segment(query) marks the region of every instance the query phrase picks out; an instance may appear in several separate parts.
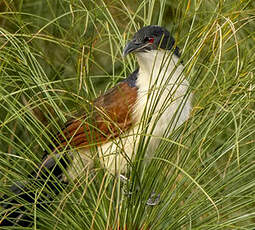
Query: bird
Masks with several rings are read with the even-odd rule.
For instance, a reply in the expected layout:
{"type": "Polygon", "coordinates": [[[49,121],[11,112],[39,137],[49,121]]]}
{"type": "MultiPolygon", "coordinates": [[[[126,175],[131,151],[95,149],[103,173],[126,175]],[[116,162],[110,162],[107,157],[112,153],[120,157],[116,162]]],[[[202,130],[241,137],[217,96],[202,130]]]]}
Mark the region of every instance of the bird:
{"type": "MultiPolygon", "coordinates": [[[[98,158],[103,168],[114,175],[125,174],[135,158],[139,143],[140,133],[147,132],[149,142],[144,159],[150,159],[160,143],[160,137],[167,136],[189,119],[192,107],[192,95],[189,82],[184,73],[184,67],[180,58],[180,51],[169,31],[163,27],[155,25],[148,25],[138,30],[124,48],[123,57],[134,53],[138,63],[138,68],[126,78],[97,98],[92,101],[88,112],[82,114],[67,122],[62,130],[56,134],[52,144],[50,145],[51,153],[45,156],[42,162],[35,171],[30,174],[28,178],[45,180],[53,175],[57,178],[63,178],[63,168],[67,168],[69,176],[74,179],[86,171],[94,167],[94,159],[98,158]]],[[[26,226],[29,222],[24,215],[17,212],[13,212],[1,221],[0,226],[15,225],[26,226]]],[[[33,201],[33,195],[24,193],[27,183],[15,183],[10,190],[17,195],[22,194],[22,199],[33,201]]],[[[46,185],[56,189],[56,184],[49,179],[46,185]]],[[[7,211],[12,205],[9,203],[4,206],[7,211]]]]}

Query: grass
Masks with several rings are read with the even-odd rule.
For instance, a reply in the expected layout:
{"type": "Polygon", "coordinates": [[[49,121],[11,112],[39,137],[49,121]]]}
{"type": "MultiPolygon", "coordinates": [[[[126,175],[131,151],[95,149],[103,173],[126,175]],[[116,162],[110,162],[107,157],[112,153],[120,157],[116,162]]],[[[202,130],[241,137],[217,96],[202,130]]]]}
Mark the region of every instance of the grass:
{"type": "MultiPolygon", "coordinates": [[[[146,133],[141,133],[140,144],[130,174],[130,180],[126,185],[99,166],[89,172],[85,173],[68,185],[62,194],[57,196],[41,182],[31,183],[30,189],[36,192],[39,201],[47,192],[53,199],[47,197],[42,209],[38,208],[38,202],[30,204],[21,200],[21,203],[32,218],[34,226],[26,229],[188,229],[255,229],[255,173],[254,116],[255,8],[253,1],[130,1],[40,1],[22,0],[24,1],[3,1],[0,5],[0,91],[1,108],[0,121],[0,160],[1,182],[0,193],[12,197],[9,188],[11,184],[17,181],[28,181],[27,174],[39,164],[54,135],[73,112],[86,109],[87,103],[135,69],[136,63],[132,56],[124,60],[120,54],[126,42],[138,28],[145,24],[159,24],[169,28],[182,51],[182,59],[185,65],[185,73],[191,84],[191,89],[194,94],[192,114],[188,122],[176,130],[169,136],[163,138],[150,163],[141,166],[141,160],[146,151],[146,133]],[[161,194],[160,203],[154,207],[147,206],[146,202],[153,191],[161,194]]],[[[0,209],[2,219],[6,211],[0,209]]],[[[17,226],[12,229],[25,229],[17,226]]]]}

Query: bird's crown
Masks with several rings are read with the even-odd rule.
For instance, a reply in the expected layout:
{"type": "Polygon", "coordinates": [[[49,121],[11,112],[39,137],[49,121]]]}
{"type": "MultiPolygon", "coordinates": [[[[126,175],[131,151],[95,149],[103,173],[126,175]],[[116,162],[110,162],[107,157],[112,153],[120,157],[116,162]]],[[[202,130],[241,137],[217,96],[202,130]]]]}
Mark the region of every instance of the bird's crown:
{"type": "MultiPolygon", "coordinates": [[[[126,46],[123,52],[124,56],[132,52],[146,52],[159,49],[159,48],[167,50],[171,50],[175,45],[175,41],[174,39],[166,29],[162,27],[154,25],[149,25],[151,26],[147,26],[143,27],[134,34],[133,38],[126,46]]],[[[178,56],[180,56],[178,47],[175,47],[174,53],[178,56]]]]}

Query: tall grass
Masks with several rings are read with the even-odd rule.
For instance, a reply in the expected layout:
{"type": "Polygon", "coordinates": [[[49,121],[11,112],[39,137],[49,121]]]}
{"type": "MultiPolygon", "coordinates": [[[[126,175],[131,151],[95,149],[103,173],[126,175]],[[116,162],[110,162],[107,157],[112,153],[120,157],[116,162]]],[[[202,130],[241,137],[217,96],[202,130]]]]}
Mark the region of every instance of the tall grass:
{"type": "MultiPolygon", "coordinates": [[[[0,108],[0,147],[1,195],[7,195],[10,199],[14,196],[9,189],[10,185],[18,181],[27,183],[30,190],[35,192],[38,201],[46,194],[42,191],[47,191],[46,201],[38,209],[38,202],[30,203],[20,200],[25,212],[32,218],[33,226],[26,229],[204,229],[255,229],[255,153],[254,91],[255,35],[255,5],[253,1],[167,1],[86,1],[76,0],[40,1],[24,0],[22,1],[3,1],[0,5],[1,10],[0,17],[0,108]],[[99,165],[92,170],[81,175],[67,186],[62,193],[57,196],[41,182],[28,183],[27,175],[40,164],[44,150],[48,151],[55,134],[71,114],[77,110],[86,111],[88,102],[134,70],[136,65],[134,58],[129,57],[125,61],[121,55],[124,45],[137,29],[147,24],[158,24],[164,26],[171,31],[182,51],[182,60],[185,66],[185,74],[191,85],[190,89],[194,95],[192,113],[188,121],[168,136],[158,137],[162,141],[148,164],[140,164],[146,149],[149,133],[140,133],[140,144],[129,174],[130,179],[124,183],[119,178],[112,175],[99,165]],[[145,204],[153,192],[160,195],[160,203],[152,207],[145,204]]],[[[2,207],[0,221],[5,217],[6,212],[2,207]]],[[[15,225],[12,229],[25,229],[15,225]]]]}

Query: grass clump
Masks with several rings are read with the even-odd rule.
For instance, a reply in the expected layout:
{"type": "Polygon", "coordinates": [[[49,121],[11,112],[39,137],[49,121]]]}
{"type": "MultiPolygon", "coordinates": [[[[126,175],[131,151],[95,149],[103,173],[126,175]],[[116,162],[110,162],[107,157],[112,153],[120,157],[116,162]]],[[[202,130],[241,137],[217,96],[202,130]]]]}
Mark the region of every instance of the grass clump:
{"type": "MultiPolygon", "coordinates": [[[[28,181],[27,174],[40,164],[44,150],[48,151],[55,133],[60,130],[67,117],[78,109],[85,109],[88,102],[126,76],[137,66],[135,60],[131,57],[124,61],[121,55],[125,43],[137,29],[144,25],[157,24],[164,26],[171,31],[181,49],[185,73],[191,84],[191,90],[194,94],[192,115],[187,122],[168,136],[163,138],[151,161],[143,167],[135,161],[130,174],[130,179],[126,185],[99,166],[73,181],[65,188],[63,193],[57,196],[42,183],[32,184],[30,190],[35,192],[39,201],[45,195],[42,191],[46,190],[50,195],[43,204],[23,202],[24,210],[32,218],[33,226],[26,229],[204,229],[255,229],[254,199],[255,195],[254,115],[255,11],[255,5],[253,1],[130,1],[41,1],[23,0],[0,3],[0,112],[0,146],[1,196],[13,197],[9,189],[10,185],[18,181],[28,181]],[[160,203],[154,207],[147,206],[146,201],[153,191],[161,194],[160,203]],[[128,196],[125,191],[131,192],[128,196]]],[[[146,142],[143,142],[137,153],[137,159],[144,154],[146,142]]],[[[5,216],[5,211],[2,207],[0,222],[5,216]]]]}

